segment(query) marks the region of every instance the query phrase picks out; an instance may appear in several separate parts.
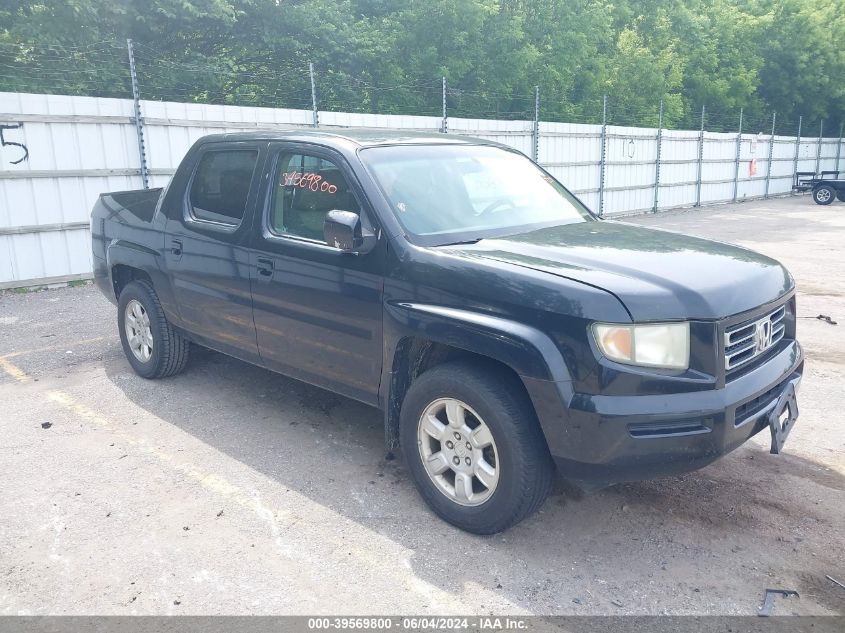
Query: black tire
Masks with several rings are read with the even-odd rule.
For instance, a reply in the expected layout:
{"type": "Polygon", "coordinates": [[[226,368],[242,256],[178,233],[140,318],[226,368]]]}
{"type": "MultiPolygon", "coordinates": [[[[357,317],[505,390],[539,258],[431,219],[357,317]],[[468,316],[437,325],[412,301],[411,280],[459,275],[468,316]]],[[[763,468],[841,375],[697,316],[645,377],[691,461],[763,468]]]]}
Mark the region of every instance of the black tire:
{"type": "Polygon", "coordinates": [[[553,480],[553,465],[548,449],[531,404],[521,384],[495,368],[469,362],[454,362],[438,366],[422,374],[412,383],[404,400],[400,416],[400,442],[404,458],[418,490],[433,511],[447,522],[469,532],[485,535],[500,532],[513,526],[537,510],[548,496],[553,480]],[[479,505],[471,506],[461,505],[439,489],[425,469],[418,436],[418,425],[424,411],[436,401],[443,398],[454,398],[466,404],[481,417],[495,440],[498,481],[491,495],[479,505]]]}
{"type": "Polygon", "coordinates": [[[150,283],[144,280],[135,280],[126,285],[121,292],[118,303],[118,328],[124,352],[130,364],[136,373],[145,378],[154,379],[172,376],[182,371],[188,362],[190,342],[174,330],[167,320],[155,291],[150,283]],[[139,359],[132,350],[127,337],[126,314],[127,306],[134,300],[141,304],[149,319],[149,328],[153,343],[151,353],[146,361],[139,359]]]}
{"type": "Polygon", "coordinates": [[[837,192],[832,186],[826,185],[821,185],[813,190],[813,199],[816,204],[823,205],[829,205],[837,196],[837,192]]]}
{"type": "Polygon", "coordinates": [[[837,199],[842,202],[845,202],[845,190],[839,190],[837,193],[837,199]]]}

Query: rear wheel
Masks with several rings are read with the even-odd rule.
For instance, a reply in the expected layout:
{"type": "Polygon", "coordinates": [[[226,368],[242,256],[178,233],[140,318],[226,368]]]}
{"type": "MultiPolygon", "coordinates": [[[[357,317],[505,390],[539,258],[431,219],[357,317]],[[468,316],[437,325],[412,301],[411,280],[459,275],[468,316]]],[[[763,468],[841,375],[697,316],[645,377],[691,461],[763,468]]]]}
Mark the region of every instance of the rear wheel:
{"type": "Polygon", "coordinates": [[[167,320],[157,296],[151,284],[143,280],[137,280],[128,284],[121,292],[118,304],[118,325],[121,341],[126,357],[136,373],[145,378],[162,378],[181,372],[187,364],[190,344],[187,340],[174,330],[167,320]]]}
{"type": "Polygon", "coordinates": [[[551,459],[532,407],[520,385],[494,369],[463,362],[441,365],[426,372],[413,382],[403,402],[400,420],[401,445],[404,457],[420,494],[436,514],[457,527],[478,534],[492,534],[509,528],[537,510],[550,491],[553,471],[551,459]]]}
{"type": "Polygon", "coordinates": [[[841,190],[837,192],[837,199],[840,201],[845,202],[845,190],[841,190]]]}
{"type": "Polygon", "coordinates": [[[813,198],[816,203],[820,205],[829,205],[836,196],[836,192],[834,188],[828,185],[822,185],[813,190],[813,198]]]}

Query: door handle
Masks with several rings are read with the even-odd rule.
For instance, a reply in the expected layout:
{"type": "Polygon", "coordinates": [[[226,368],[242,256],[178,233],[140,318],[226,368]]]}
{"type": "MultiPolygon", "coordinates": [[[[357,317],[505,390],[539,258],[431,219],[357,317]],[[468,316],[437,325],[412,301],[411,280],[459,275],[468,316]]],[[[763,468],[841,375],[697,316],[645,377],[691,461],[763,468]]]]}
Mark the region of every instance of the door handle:
{"type": "Polygon", "coordinates": [[[177,257],[181,257],[182,253],[183,245],[180,240],[171,240],[171,252],[173,256],[177,257]]]}
{"type": "Polygon", "coordinates": [[[273,264],[273,260],[266,258],[257,258],[257,267],[259,275],[265,278],[265,280],[269,280],[273,275],[274,266],[273,264]]]}

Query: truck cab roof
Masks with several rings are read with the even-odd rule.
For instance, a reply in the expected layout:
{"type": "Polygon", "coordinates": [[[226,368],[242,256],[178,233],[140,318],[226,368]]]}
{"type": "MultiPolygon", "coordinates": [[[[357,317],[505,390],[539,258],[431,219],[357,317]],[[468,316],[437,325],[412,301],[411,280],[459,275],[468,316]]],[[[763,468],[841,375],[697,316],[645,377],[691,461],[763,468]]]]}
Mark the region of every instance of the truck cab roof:
{"type": "Polygon", "coordinates": [[[444,144],[485,145],[505,147],[499,143],[475,137],[409,130],[400,131],[374,128],[337,128],[332,130],[312,128],[290,128],[286,129],[272,129],[210,135],[203,138],[203,142],[230,142],[264,140],[275,141],[295,141],[312,142],[330,146],[343,146],[348,149],[390,145],[427,145],[444,144]]]}

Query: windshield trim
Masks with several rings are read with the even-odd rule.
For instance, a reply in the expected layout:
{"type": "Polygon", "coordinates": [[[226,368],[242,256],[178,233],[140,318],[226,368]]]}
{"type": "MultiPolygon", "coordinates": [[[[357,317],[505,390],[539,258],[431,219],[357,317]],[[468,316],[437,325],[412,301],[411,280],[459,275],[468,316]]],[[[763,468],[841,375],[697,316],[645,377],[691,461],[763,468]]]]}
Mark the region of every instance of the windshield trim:
{"type": "Polygon", "coordinates": [[[388,211],[401,229],[402,235],[414,245],[425,247],[445,246],[463,242],[471,242],[517,235],[537,230],[576,223],[597,221],[601,219],[586,206],[581,200],[556,178],[540,165],[516,149],[493,142],[481,142],[474,143],[402,143],[364,147],[358,149],[360,163],[380,193],[388,211]],[[402,146],[439,147],[446,145],[459,145],[465,147],[493,147],[517,155],[530,161],[534,166],[560,186],[575,202],[584,214],[583,219],[570,221],[558,220],[484,229],[448,232],[425,235],[417,234],[407,229],[393,209],[380,181],[372,171],[369,164],[360,154],[370,151],[390,147],[402,146]]]}

